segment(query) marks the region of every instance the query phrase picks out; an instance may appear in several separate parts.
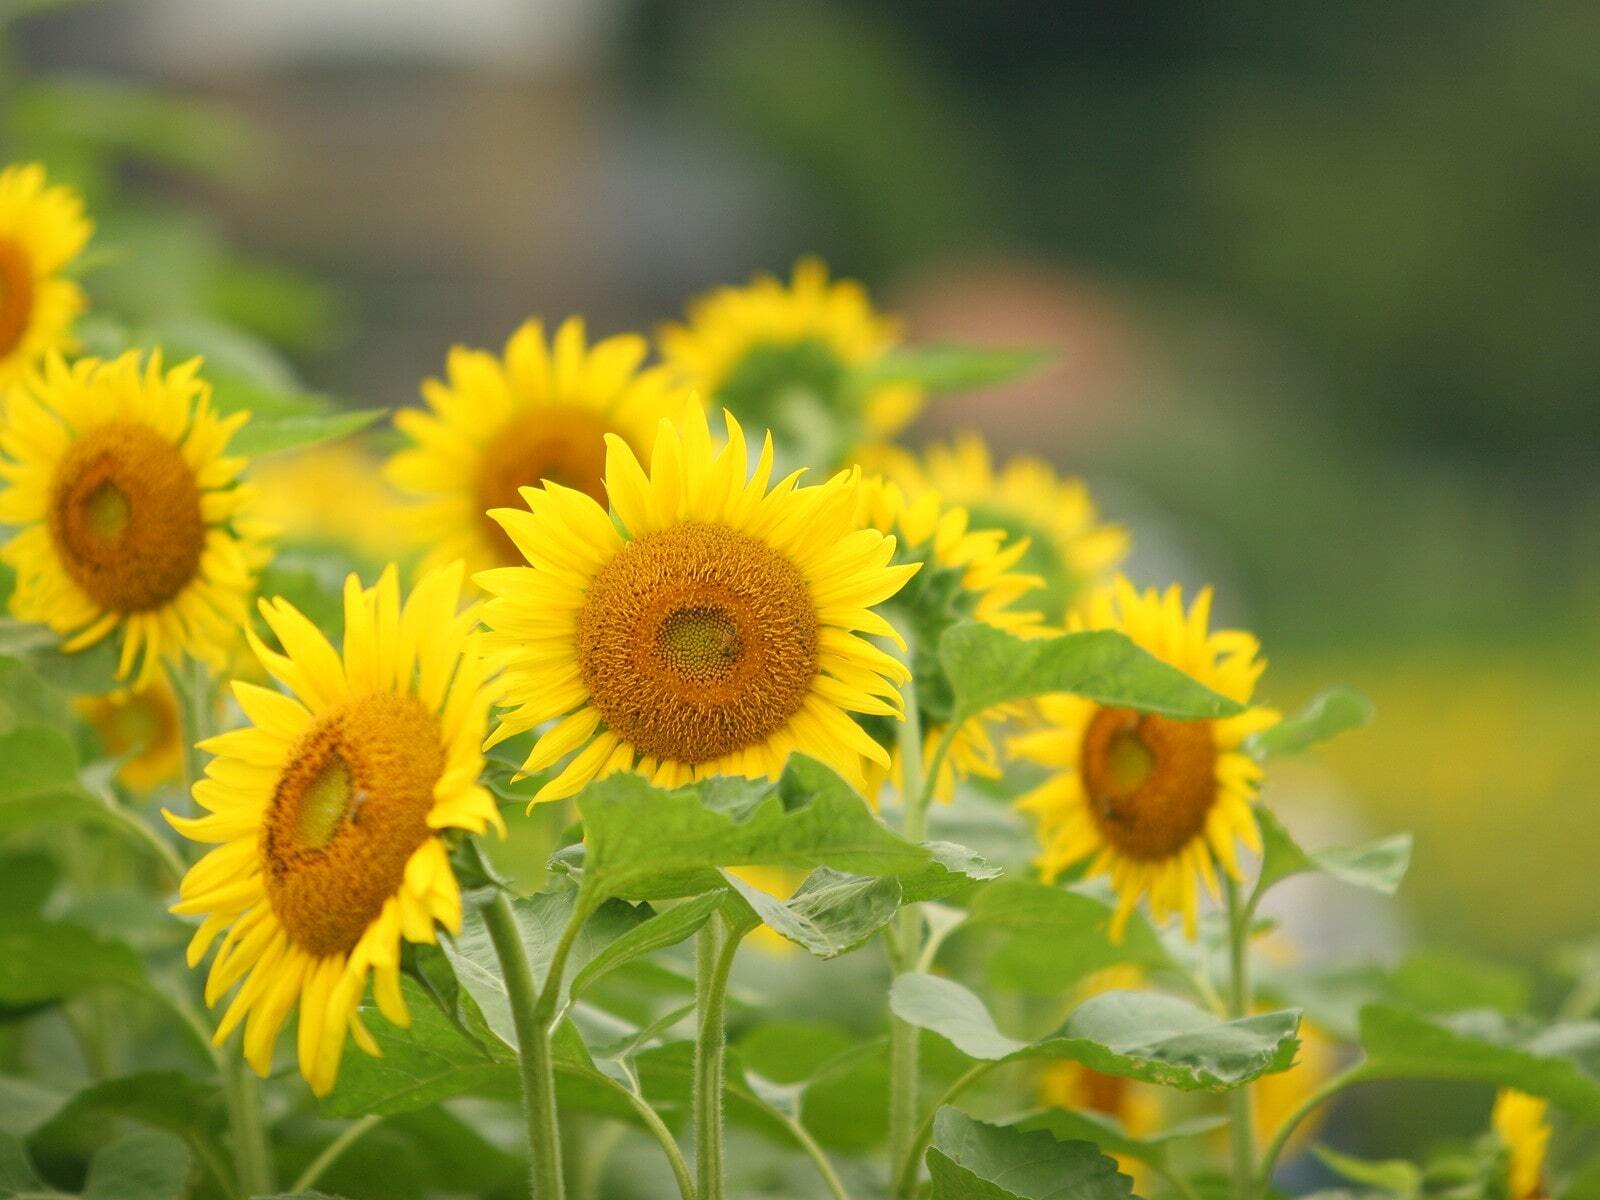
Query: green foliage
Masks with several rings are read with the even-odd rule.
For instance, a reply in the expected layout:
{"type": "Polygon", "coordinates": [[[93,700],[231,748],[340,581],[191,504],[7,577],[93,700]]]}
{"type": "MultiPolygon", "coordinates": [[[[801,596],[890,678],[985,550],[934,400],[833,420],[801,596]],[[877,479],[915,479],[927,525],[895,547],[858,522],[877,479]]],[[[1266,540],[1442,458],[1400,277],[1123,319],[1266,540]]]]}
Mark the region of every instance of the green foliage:
{"type": "Polygon", "coordinates": [[[929,392],[963,391],[1003,383],[1034,372],[1048,363],[1052,356],[1048,350],[1026,347],[980,347],[944,344],[894,350],[861,372],[860,385],[869,387],[889,383],[914,385],[929,392]]]}
{"type": "Polygon", "coordinates": [[[1405,1200],[1411,1200],[1421,1192],[1423,1184],[1423,1172],[1413,1163],[1403,1160],[1367,1161],[1336,1152],[1325,1146],[1314,1148],[1318,1158],[1333,1171],[1346,1181],[1405,1200]]]}
{"type": "Polygon", "coordinates": [[[81,1200],[171,1200],[185,1191],[190,1169],[190,1154],[181,1141],[167,1134],[146,1131],[127,1134],[110,1143],[93,1157],[81,1200]]]}
{"type": "Polygon", "coordinates": [[[1258,806],[1257,813],[1264,850],[1258,890],[1264,892],[1273,885],[1295,875],[1311,872],[1324,874],[1351,885],[1386,894],[1394,894],[1411,862],[1412,839],[1410,834],[1397,834],[1362,847],[1336,848],[1313,852],[1303,850],[1269,809],[1258,806]]]}
{"type": "Polygon", "coordinates": [[[1252,737],[1246,748],[1254,756],[1265,759],[1298,754],[1343,732],[1364,728],[1374,717],[1374,707],[1365,695],[1349,687],[1334,686],[1316,695],[1301,712],[1252,737]]]}
{"type": "Polygon", "coordinates": [[[728,883],[763,924],[821,959],[833,958],[861,946],[891,921],[901,905],[901,885],[895,878],[850,875],[824,867],[813,871],[787,901],[778,899],[725,872],[728,883]]]}
{"type": "Polygon", "coordinates": [[[939,654],[943,672],[955,691],[954,719],[962,721],[999,704],[1051,693],[1072,692],[1106,705],[1130,707],[1179,719],[1217,718],[1237,714],[1241,706],[1207,689],[1186,674],[1151,656],[1120,633],[1103,629],[1038,639],[1023,639],[981,623],[967,623],[950,628],[941,638],[939,654]]]}
{"type": "Polygon", "coordinates": [[[1018,1122],[1018,1128],[1047,1130],[1059,1139],[1080,1139],[1092,1142],[1105,1151],[1134,1158],[1163,1169],[1167,1168],[1174,1157],[1182,1153],[1181,1143],[1215,1133],[1226,1125],[1226,1118],[1220,1115],[1183,1120],[1163,1127],[1160,1132],[1146,1136],[1133,1136],[1115,1117],[1090,1111],[1053,1108],[1036,1113],[1018,1122]]]}
{"type": "Polygon", "coordinates": [[[1117,1172],[1116,1164],[1088,1141],[1059,1141],[1048,1132],[992,1125],[969,1117],[955,1109],[945,1107],[936,1115],[933,1145],[927,1153],[933,1200],[1121,1200],[1131,1194],[1131,1180],[1117,1172]]]}
{"type": "Polygon", "coordinates": [[[1000,1062],[1028,1058],[1072,1059],[1100,1073],[1142,1080],[1184,1090],[1223,1090],[1291,1066],[1297,1049],[1298,1012],[1284,1011],[1226,1021],[1177,998],[1153,992],[1104,992],[1083,1002],[1056,1031],[1030,1044],[1001,1033],[979,997],[952,980],[910,972],[895,979],[890,1003],[900,1019],[943,1036],[969,1057],[1000,1062]]]}
{"type": "Polygon", "coordinates": [[[130,947],[66,922],[29,917],[0,924],[0,1004],[32,1005],[57,1001],[96,987],[144,988],[146,978],[143,962],[130,947]]]}

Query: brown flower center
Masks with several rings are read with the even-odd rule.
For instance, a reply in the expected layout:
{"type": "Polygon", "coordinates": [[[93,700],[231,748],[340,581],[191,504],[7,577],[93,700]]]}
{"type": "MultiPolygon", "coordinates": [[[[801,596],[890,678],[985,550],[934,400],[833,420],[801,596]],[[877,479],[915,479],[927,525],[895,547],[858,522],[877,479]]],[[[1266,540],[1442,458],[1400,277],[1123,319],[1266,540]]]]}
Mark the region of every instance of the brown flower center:
{"type": "Polygon", "coordinates": [[[197,479],[178,448],[146,425],[127,420],[96,427],[72,444],[57,468],[48,520],[50,534],[69,575],[104,610],[133,614],[159,608],[171,601],[197,576],[206,534],[197,479]]]}
{"type": "Polygon", "coordinates": [[[678,762],[703,763],[758,743],[782,728],[803,704],[818,670],[818,629],[814,605],[804,579],[793,563],[757,539],[721,526],[687,522],[628,542],[592,580],[579,619],[579,661],[583,680],[608,727],[642,755],[678,762]]]}
{"type": "Polygon", "coordinates": [[[10,353],[20,342],[27,328],[34,304],[34,282],[31,262],[22,247],[9,239],[0,239],[0,356],[10,353]]]}
{"type": "Polygon", "coordinates": [[[294,944],[315,956],[349,952],[401,885],[409,858],[432,834],[426,821],[445,760],[438,720],[416,697],[375,694],[354,699],[321,718],[293,748],[268,808],[261,841],[268,901],[294,944]]]}
{"type": "Polygon", "coordinates": [[[1125,708],[1101,708],[1095,713],[1084,733],[1081,752],[1081,772],[1091,814],[1106,841],[1134,859],[1162,859],[1173,855],[1202,830],[1216,797],[1216,748],[1208,721],[1178,721],[1125,708]]]}
{"type": "Polygon", "coordinates": [[[475,487],[476,508],[491,541],[507,564],[522,564],[523,558],[499,524],[487,516],[488,509],[525,507],[517,491],[522,486],[537,486],[546,480],[584,492],[604,507],[608,502],[603,480],[606,454],[604,435],[615,431],[594,413],[576,406],[541,409],[500,432],[485,449],[475,487]]]}

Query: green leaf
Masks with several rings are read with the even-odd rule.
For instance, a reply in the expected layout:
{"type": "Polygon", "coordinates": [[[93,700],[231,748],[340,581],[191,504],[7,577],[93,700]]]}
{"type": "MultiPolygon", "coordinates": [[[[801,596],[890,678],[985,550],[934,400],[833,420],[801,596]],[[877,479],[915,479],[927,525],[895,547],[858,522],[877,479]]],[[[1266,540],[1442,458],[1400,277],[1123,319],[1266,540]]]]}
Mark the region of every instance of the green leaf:
{"type": "Polygon", "coordinates": [[[1001,932],[989,968],[990,976],[999,986],[1041,994],[1059,994],[1090,973],[1117,964],[1130,962],[1153,969],[1170,965],[1170,959],[1148,922],[1139,915],[1130,920],[1122,944],[1113,946],[1107,935],[1113,910],[1099,898],[1030,880],[1003,878],[978,890],[969,904],[965,927],[1001,932]]]}
{"type": "Polygon", "coordinates": [[[931,858],[927,866],[918,871],[900,877],[903,903],[911,903],[943,899],[976,883],[997,878],[1002,869],[967,847],[946,841],[934,841],[923,843],[931,858]]]}
{"type": "Polygon", "coordinates": [[[1388,983],[1398,1006],[1430,1013],[1446,1013],[1487,1007],[1510,1015],[1525,1012],[1531,999],[1529,981],[1522,973],[1512,968],[1478,960],[1452,951],[1424,949],[1407,956],[1393,971],[1388,983]]]}
{"type": "Polygon", "coordinates": [[[38,824],[57,824],[106,821],[104,806],[83,787],[77,776],[77,754],[65,734],[57,730],[25,727],[0,735],[0,833],[9,833],[38,824]]]}
{"type": "Polygon", "coordinates": [[[890,383],[909,383],[931,392],[961,391],[1005,382],[1037,370],[1053,357],[1053,351],[1035,347],[987,347],[942,344],[893,351],[859,373],[859,383],[868,386],[890,383]]]}
{"type": "Polygon", "coordinates": [[[59,1111],[68,1098],[61,1092],[31,1079],[0,1075],[0,1134],[25,1138],[59,1111]]]}
{"type": "Polygon", "coordinates": [[[146,1071],[96,1083],[75,1094],[63,1105],[59,1105],[39,1135],[43,1140],[70,1140],[75,1132],[105,1117],[125,1118],[156,1129],[184,1137],[193,1136],[208,1123],[208,1115],[220,1105],[219,1087],[174,1071],[146,1071]]]}
{"type": "Polygon", "coordinates": [[[1242,707],[1146,652],[1121,633],[1109,630],[1086,631],[1039,639],[1023,639],[985,624],[970,622],[951,627],[940,638],[940,662],[954,690],[956,719],[963,720],[1003,703],[1051,693],[1071,692],[1107,705],[1133,708],[1179,719],[1210,719],[1236,715],[1242,707]]]}
{"type": "Polygon", "coordinates": [[[142,1131],[125,1135],[110,1143],[97,1153],[91,1161],[81,1200],[171,1200],[184,1195],[190,1170],[190,1152],[182,1141],[165,1133],[142,1131]]]}
{"type": "Polygon", "coordinates": [[[679,943],[694,934],[725,902],[721,894],[710,892],[675,905],[637,924],[594,955],[573,977],[569,986],[574,999],[611,971],[637,958],[679,943]]]}
{"type": "Polygon", "coordinates": [[[1360,1014],[1360,1040],[1369,1058],[1359,1069],[1367,1078],[1408,1078],[1474,1081],[1529,1092],[1590,1120],[1600,1120],[1600,1080],[1595,1067],[1600,1061],[1600,1022],[1586,1021],[1539,1025],[1509,1019],[1503,1014],[1486,1010],[1432,1018],[1380,1004],[1366,1006],[1360,1014]]]}
{"type": "Polygon", "coordinates": [[[35,1195],[44,1191],[21,1140],[9,1134],[0,1132],[0,1200],[12,1200],[20,1195],[35,1195]]]}
{"type": "Polygon", "coordinates": [[[1101,1073],[1143,1080],[1184,1090],[1224,1090],[1291,1066],[1298,1046],[1298,1012],[1284,1011],[1225,1021],[1182,1000],[1159,993],[1113,991],[1094,996],[1079,1006],[1056,1032],[1030,1044],[1002,1034],[978,996],[951,980],[910,972],[896,978],[891,993],[891,1008],[902,1020],[941,1035],[970,1057],[996,1062],[1039,1057],[1071,1059],[1101,1073]]]}
{"type": "Polygon", "coordinates": [[[948,1106],[936,1115],[932,1145],[925,1156],[932,1180],[931,1200],[1124,1200],[1131,1195],[1131,1180],[1118,1172],[1116,1163],[1088,1141],[1059,1141],[1047,1131],[1028,1131],[980,1122],[948,1106]]]}
{"type": "Polygon", "coordinates": [[[1092,1142],[1104,1151],[1132,1157],[1159,1166],[1165,1166],[1173,1143],[1211,1133],[1227,1124],[1227,1118],[1221,1115],[1200,1117],[1165,1126],[1160,1132],[1146,1137],[1132,1137],[1115,1117],[1087,1110],[1073,1111],[1051,1107],[1017,1121],[1017,1127],[1025,1129],[1044,1129],[1060,1139],[1080,1139],[1092,1142]]]}
{"type": "Polygon", "coordinates": [[[24,918],[0,924],[0,1003],[23,1005],[52,1002],[96,987],[111,986],[140,989],[146,985],[143,963],[130,947],[69,923],[35,918],[24,918]]]}
{"type": "Polygon", "coordinates": [[[473,1095],[512,1101],[520,1096],[520,1079],[514,1057],[483,1028],[474,1030],[469,1023],[452,1019],[414,978],[407,977],[402,980],[403,995],[413,1020],[407,1030],[392,1025],[370,1005],[363,1015],[383,1054],[375,1059],[351,1047],[345,1054],[334,1090],[321,1101],[321,1112],[327,1117],[353,1117],[371,1114],[386,1116],[421,1109],[452,1096],[473,1095]]]}
{"type": "Polygon", "coordinates": [[[329,411],[254,417],[229,441],[229,452],[248,457],[256,457],[300,449],[347,436],[366,428],[387,415],[388,409],[337,410],[330,407],[329,411]]]}
{"type": "Polygon", "coordinates": [[[0,855],[0,922],[37,915],[54,889],[61,873],[56,861],[49,855],[36,851],[15,851],[0,855]]]}
{"type": "Polygon", "coordinates": [[[344,1200],[344,1198],[319,1191],[302,1191],[290,1193],[276,1193],[270,1196],[256,1197],[252,1200],[344,1200]]]}
{"type": "Polygon", "coordinates": [[[812,871],[787,901],[781,900],[724,871],[727,882],[767,927],[821,959],[833,958],[861,946],[889,923],[901,905],[901,886],[895,878],[845,874],[825,867],[812,871]]]}
{"type": "Polygon", "coordinates": [[[1313,1151],[1322,1162],[1338,1175],[1349,1182],[1407,1200],[1421,1193],[1423,1183],[1423,1172],[1417,1165],[1405,1160],[1368,1161],[1340,1153],[1325,1146],[1314,1146],[1313,1151]]]}
{"type": "Polygon", "coordinates": [[[1250,738],[1245,747],[1246,752],[1259,759],[1282,757],[1298,754],[1343,732],[1361,729],[1370,723],[1374,715],[1373,703],[1361,692],[1345,686],[1334,686],[1316,695],[1301,712],[1250,738]]]}
{"type": "Polygon", "coordinates": [[[723,887],[722,877],[708,868],[747,865],[768,865],[813,868],[823,865],[858,874],[895,875],[916,871],[929,861],[929,851],[894,834],[841,778],[819,762],[796,755],[777,783],[720,777],[668,792],[653,788],[635,773],[617,773],[588,787],[577,798],[584,822],[583,887],[597,894],[642,899],[698,894],[723,887]]]}
{"type": "Polygon", "coordinates": [[[1260,893],[1294,875],[1311,872],[1321,873],[1351,885],[1386,894],[1395,893],[1409,866],[1413,841],[1409,833],[1395,834],[1364,846],[1309,852],[1300,847],[1273,813],[1264,806],[1257,806],[1256,812],[1263,842],[1263,858],[1258,887],[1260,893]]]}
{"type": "Polygon", "coordinates": [[[66,654],[60,650],[61,638],[45,625],[0,617],[0,656],[24,664],[40,681],[61,695],[99,694],[115,690],[120,684],[116,677],[118,639],[111,635],[81,651],[66,654]]]}

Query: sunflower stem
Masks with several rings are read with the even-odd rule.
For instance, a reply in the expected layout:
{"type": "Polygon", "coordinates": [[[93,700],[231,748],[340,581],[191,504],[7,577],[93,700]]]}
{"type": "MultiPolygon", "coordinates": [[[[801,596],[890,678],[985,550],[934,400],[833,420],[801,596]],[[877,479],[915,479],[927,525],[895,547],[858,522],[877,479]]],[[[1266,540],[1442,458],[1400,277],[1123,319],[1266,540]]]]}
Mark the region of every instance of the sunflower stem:
{"type": "Polygon", "coordinates": [[[694,1146],[699,1200],[724,1200],[726,1190],[723,1135],[724,1110],[726,994],[731,970],[740,939],[719,917],[707,922],[696,935],[696,998],[698,1021],[694,1060],[694,1146]]]}
{"type": "Polygon", "coordinates": [[[309,1192],[320,1179],[323,1173],[353,1144],[383,1120],[382,1116],[369,1114],[350,1124],[320,1152],[295,1181],[291,1189],[293,1193],[309,1192]]]}
{"type": "MultiPolygon", "coordinates": [[[[918,1120],[920,1031],[890,1012],[890,1064],[889,1128],[890,1197],[910,1195],[916,1184],[916,1166],[902,1174],[900,1168],[912,1152],[918,1120]]],[[[898,730],[898,755],[901,773],[902,831],[908,840],[919,843],[925,840],[927,803],[932,789],[923,784],[922,733],[914,681],[907,681],[902,691],[906,715],[898,730]]],[[[923,929],[921,915],[914,905],[907,905],[897,914],[889,942],[891,965],[896,975],[912,970],[920,958],[923,929]]]]}
{"type": "MultiPolygon", "coordinates": [[[[565,1196],[549,1020],[510,900],[503,890],[496,889],[492,900],[483,907],[484,921],[502,968],[517,1036],[531,1161],[531,1200],[562,1200],[565,1196]]],[[[552,977],[559,981],[561,969],[552,963],[552,977]]],[[[558,984],[546,992],[559,991],[558,984]]]]}
{"type": "Polygon", "coordinates": [[[1353,1085],[1375,1077],[1366,1068],[1366,1063],[1358,1063],[1329,1080],[1306,1097],[1302,1102],[1283,1122],[1274,1135],[1263,1155],[1256,1182],[1260,1194],[1265,1195],[1278,1160],[1294,1132],[1309,1115],[1340,1092],[1353,1085]]]}
{"type": "Polygon", "coordinates": [[[224,1072],[234,1155],[240,1195],[247,1198],[271,1194],[274,1190],[272,1162],[262,1108],[259,1081],[250,1069],[240,1051],[225,1055],[224,1072]]]}
{"type": "MultiPolygon", "coordinates": [[[[1229,1015],[1236,1019],[1247,1016],[1251,1006],[1248,951],[1251,905],[1241,902],[1238,886],[1231,876],[1224,876],[1229,935],[1230,961],[1229,1015]]],[[[1255,1156],[1253,1098],[1250,1084],[1244,1084],[1233,1089],[1229,1094],[1233,1189],[1235,1200],[1252,1200],[1255,1188],[1255,1156]]]]}

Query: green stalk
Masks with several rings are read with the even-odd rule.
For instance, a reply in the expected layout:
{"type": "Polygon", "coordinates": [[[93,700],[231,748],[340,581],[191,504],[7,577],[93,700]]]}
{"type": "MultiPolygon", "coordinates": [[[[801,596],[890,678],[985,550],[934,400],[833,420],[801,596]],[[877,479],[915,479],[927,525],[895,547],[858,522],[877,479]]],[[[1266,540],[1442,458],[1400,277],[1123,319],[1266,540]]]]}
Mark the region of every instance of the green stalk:
{"type": "MultiPolygon", "coordinates": [[[[1237,886],[1231,877],[1224,876],[1229,928],[1230,968],[1229,1015],[1236,1019],[1248,1016],[1251,1000],[1248,957],[1248,941],[1250,922],[1250,906],[1240,904],[1237,886]]],[[[1233,1189],[1235,1200],[1252,1200],[1255,1180],[1255,1150],[1251,1085],[1245,1084],[1233,1089],[1229,1094],[1233,1189]]]]}
{"type": "MultiPolygon", "coordinates": [[[[889,1111],[890,1196],[909,1195],[917,1174],[914,1168],[910,1173],[910,1183],[902,1187],[896,1172],[911,1152],[918,1120],[920,1031],[891,1013],[889,1053],[890,1086],[889,1111]]],[[[901,769],[901,791],[904,837],[917,844],[925,840],[928,793],[922,774],[922,733],[914,681],[905,683],[903,694],[906,715],[898,730],[898,747],[901,769]]],[[[896,976],[912,969],[920,959],[923,930],[921,915],[914,906],[906,906],[896,915],[889,944],[892,970],[896,976]]]]}
{"type": "Polygon", "coordinates": [[[321,1176],[352,1144],[381,1122],[382,1116],[369,1114],[351,1123],[317,1155],[296,1180],[291,1189],[293,1193],[310,1192],[321,1176]]]}
{"type": "Polygon", "coordinates": [[[497,889],[492,900],[483,907],[484,921],[502,969],[517,1034],[524,1103],[531,1159],[531,1200],[563,1200],[565,1192],[562,1170],[551,1039],[549,1024],[573,933],[583,923],[576,912],[557,950],[559,961],[553,960],[544,996],[540,994],[511,904],[505,893],[497,889]],[[547,1010],[545,995],[551,997],[547,1010]]]}
{"type": "Polygon", "coordinates": [[[1335,1076],[1313,1092],[1288,1116],[1276,1132],[1263,1155],[1257,1179],[1257,1185],[1262,1195],[1266,1193],[1278,1160],[1294,1131],[1312,1112],[1349,1086],[1378,1076],[1367,1071],[1365,1063],[1360,1063],[1335,1076]]]}
{"type": "Polygon", "coordinates": [[[952,1103],[969,1086],[1002,1064],[996,1061],[984,1061],[974,1065],[956,1079],[930,1108],[914,1133],[909,1150],[903,1160],[896,1160],[898,1168],[894,1195],[914,1196],[922,1157],[932,1137],[934,1123],[939,1109],[952,1103]]]}
{"type": "Polygon", "coordinates": [[[668,1161],[678,1188],[680,1200],[695,1200],[695,1188],[688,1166],[672,1134],[655,1110],[638,1095],[609,1076],[569,1063],[557,1063],[556,1071],[584,1081],[610,1092],[629,1105],[659,1145],[668,1161]]]}
{"type": "MultiPolygon", "coordinates": [[[[221,1056],[234,1158],[240,1193],[247,1198],[274,1191],[273,1164],[262,1107],[260,1082],[243,1060],[242,1050],[236,1049],[221,1056]]],[[[178,699],[183,733],[183,761],[185,792],[192,797],[193,787],[203,776],[202,756],[197,744],[210,736],[210,680],[204,665],[191,659],[171,670],[171,680],[178,699]]],[[[170,870],[175,867],[163,856],[170,870]]]]}
{"type": "Polygon", "coordinates": [[[694,1059],[693,1115],[695,1158],[699,1200],[724,1200],[726,1194],[723,1128],[724,1115],[726,992],[740,937],[724,927],[720,917],[707,922],[696,935],[696,999],[698,1022],[694,1059]]]}

